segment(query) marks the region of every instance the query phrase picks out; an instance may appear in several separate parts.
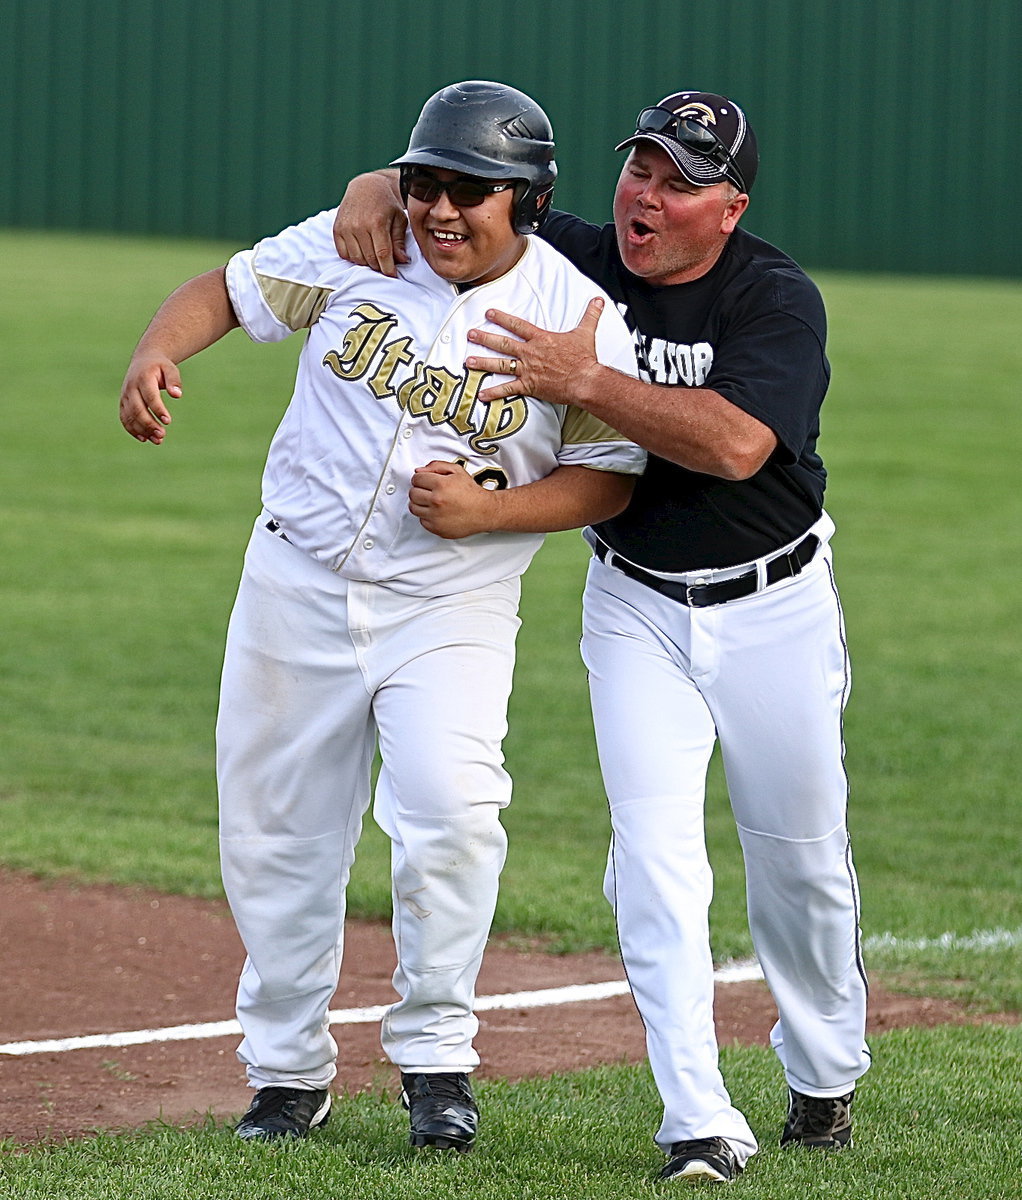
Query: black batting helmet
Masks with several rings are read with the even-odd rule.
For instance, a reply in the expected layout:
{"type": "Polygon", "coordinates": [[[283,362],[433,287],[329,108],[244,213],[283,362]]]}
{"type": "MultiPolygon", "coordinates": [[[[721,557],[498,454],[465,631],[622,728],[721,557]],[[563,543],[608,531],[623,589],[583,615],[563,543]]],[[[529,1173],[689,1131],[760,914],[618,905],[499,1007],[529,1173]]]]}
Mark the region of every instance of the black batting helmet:
{"type": "MultiPolygon", "coordinates": [[[[512,223],[517,232],[527,234],[538,231],[548,211],[557,173],[551,123],[539,105],[527,95],[501,82],[467,81],[446,86],[426,102],[411,133],[407,151],[389,165],[402,167],[411,165],[430,166],[461,172],[490,180],[517,180],[512,223]]],[[[402,194],[407,201],[407,194],[402,184],[402,194]]]]}

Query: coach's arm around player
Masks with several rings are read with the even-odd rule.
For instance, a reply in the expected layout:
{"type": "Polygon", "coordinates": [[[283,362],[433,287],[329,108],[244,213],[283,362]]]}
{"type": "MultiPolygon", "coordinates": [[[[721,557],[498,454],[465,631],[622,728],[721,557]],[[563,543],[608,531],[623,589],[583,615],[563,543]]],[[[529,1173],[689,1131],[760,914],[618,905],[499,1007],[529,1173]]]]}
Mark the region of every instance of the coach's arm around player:
{"type": "MultiPolygon", "coordinates": [[[[660,385],[626,375],[599,362],[595,350],[595,331],[604,301],[594,297],[577,329],[563,332],[543,330],[513,314],[497,311],[487,315],[500,330],[472,330],[468,338],[485,349],[465,360],[468,367],[507,375],[505,364],[510,356],[517,367],[510,380],[493,383],[479,394],[482,401],[494,401],[524,393],[558,404],[572,404],[588,411],[655,455],[691,470],[729,480],[744,480],[760,470],[777,448],[778,440],[770,427],[709,388],[689,388],[683,396],[676,386],[660,385]],[[486,356],[487,349],[504,357],[486,356]]],[[[360,174],[350,180],[334,220],[334,241],[341,258],[392,277],[399,264],[409,261],[404,247],[408,227],[400,200],[397,171],[385,168],[360,174]]],[[[727,221],[733,227],[744,210],[744,202],[727,221]]]]}

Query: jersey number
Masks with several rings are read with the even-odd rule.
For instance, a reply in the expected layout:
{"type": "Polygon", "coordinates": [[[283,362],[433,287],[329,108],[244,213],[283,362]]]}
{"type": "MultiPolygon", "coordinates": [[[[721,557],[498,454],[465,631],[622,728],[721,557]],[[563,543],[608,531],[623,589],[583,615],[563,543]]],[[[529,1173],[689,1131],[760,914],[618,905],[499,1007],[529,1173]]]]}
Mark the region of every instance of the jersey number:
{"type": "Polygon", "coordinates": [[[508,488],[509,482],[507,475],[502,469],[491,467],[482,470],[477,473],[473,473],[468,470],[468,462],[463,458],[458,458],[454,462],[466,469],[476,483],[488,490],[503,490],[508,488]]]}

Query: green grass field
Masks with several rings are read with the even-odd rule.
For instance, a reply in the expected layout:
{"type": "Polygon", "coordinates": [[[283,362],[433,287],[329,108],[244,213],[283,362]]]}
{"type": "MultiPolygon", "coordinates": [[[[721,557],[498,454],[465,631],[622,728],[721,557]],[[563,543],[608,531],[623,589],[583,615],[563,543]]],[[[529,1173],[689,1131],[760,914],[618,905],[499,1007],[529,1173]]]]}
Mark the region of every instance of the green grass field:
{"type": "MultiPolygon", "coordinates": [[[[21,870],[218,896],[211,733],[223,634],[258,493],[261,459],[288,396],[298,343],[254,348],[238,332],[184,368],[185,394],[164,447],[135,444],[117,423],[116,397],[131,348],[160,300],[183,278],[223,261],[232,246],[67,235],[0,233],[0,318],[3,324],[0,701],[0,863],[21,870]]],[[[1017,283],[823,275],[835,381],[824,409],[822,450],[831,474],[827,505],[838,524],[835,552],[853,659],[854,685],[846,720],[852,820],[870,968],[889,985],[956,997],[987,1011],[1022,1009],[1022,859],[1019,604],[1022,516],[1016,451],[1022,434],[1022,288],[1017,283]]],[[[251,1159],[215,1129],[185,1136],[169,1130],[3,1160],[12,1195],[111,1196],[606,1196],[657,1192],[646,1180],[656,1108],[644,1071],[623,1071],[488,1091],[490,1147],[467,1164],[412,1165],[391,1128],[395,1116],[365,1097],[337,1127],[316,1150],[258,1157],[257,1186],[244,1191],[251,1159]]],[[[519,661],[506,753],[516,792],[506,820],[511,846],[496,927],[564,950],[613,946],[613,929],[599,890],[608,829],[577,647],[584,548],[575,533],[550,537],[526,579],[519,661]]],[[[1019,1106],[1017,1029],[888,1034],[873,1046],[877,1064],[862,1091],[860,1149],[840,1162],[806,1164],[765,1152],[736,1188],[753,1196],[1009,1196],[1022,1185],[994,1171],[1019,1106]]],[[[717,959],[748,955],[740,858],[719,772],[715,770],[707,812],[717,885],[712,936],[717,959]]],[[[727,1049],[734,1092],[769,1145],[780,1108],[778,1072],[767,1051],[727,1049]]],[[[390,906],[384,838],[368,827],[352,882],[351,912],[381,917],[390,906]]]]}
{"type": "MultiPolygon", "coordinates": [[[[103,1137],[52,1149],[0,1157],[0,1194],[27,1200],[288,1200],[614,1200],[691,1194],[683,1183],[663,1184],[650,1179],[656,1155],[649,1140],[658,1100],[646,1072],[640,1068],[607,1067],[514,1086],[494,1081],[478,1088],[486,1130],[472,1156],[418,1156],[407,1146],[407,1120],[390,1098],[365,1092],[338,1106],[327,1128],[294,1148],[242,1145],[228,1128],[209,1124],[194,1131],[157,1126],[126,1137],[103,1137]]],[[[875,1063],[856,1124],[855,1147],[836,1156],[778,1150],[776,1140],[784,1093],[768,1050],[724,1047],[721,1062],[764,1148],[726,1194],[743,1200],[1015,1200],[1019,1194],[1017,1077],[1004,1081],[1005,1065],[1022,1054],[1022,1029],[997,1027],[892,1032],[875,1041],[875,1063]]]]}

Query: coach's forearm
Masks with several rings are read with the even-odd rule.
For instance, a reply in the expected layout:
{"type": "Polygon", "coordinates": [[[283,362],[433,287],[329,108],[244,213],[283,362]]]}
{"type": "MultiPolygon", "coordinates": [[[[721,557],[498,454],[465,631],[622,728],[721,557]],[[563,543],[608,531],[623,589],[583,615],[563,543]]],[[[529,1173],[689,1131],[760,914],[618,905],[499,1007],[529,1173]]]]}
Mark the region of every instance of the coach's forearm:
{"type": "Polygon", "coordinates": [[[513,376],[511,380],[487,386],[478,395],[486,403],[526,394],[552,403],[580,407],[646,450],[689,469],[731,480],[747,479],[764,465],[778,442],[770,428],[711,388],[693,388],[647,383],[599,362],[596,335],[604,301],[594,296],[576,328],[560,332],[542,329],[512,314],[495,309],[487,310],[487,319],[506,333],[478,327],[468,331],[468,340],[492,352],[466,355],[466,365],[473,370],[513,376]]]}
{"type": "Polygon", "coordinates": [[[589,412],[638,445],[664,459],[695,471],[731,480],[747,479],[763,466],[778,443],[775,433],[767,426],[710,388],[682,388],[644,382],[594,361],[573,376],[565,400],[589,412]]]}

